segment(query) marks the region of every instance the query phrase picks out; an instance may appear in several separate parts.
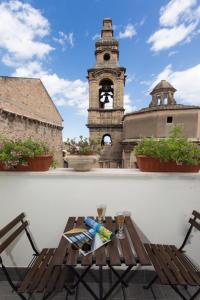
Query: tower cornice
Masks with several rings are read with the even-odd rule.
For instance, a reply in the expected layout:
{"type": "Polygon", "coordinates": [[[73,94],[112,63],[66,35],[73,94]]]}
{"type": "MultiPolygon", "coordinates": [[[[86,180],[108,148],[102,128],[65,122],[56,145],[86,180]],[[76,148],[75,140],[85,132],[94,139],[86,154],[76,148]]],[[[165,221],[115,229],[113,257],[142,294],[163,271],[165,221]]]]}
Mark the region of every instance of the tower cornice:
{"type": "Polygon", "coordinates": [[[122,67],[104,67],[100,66],[102,67],[97,67],[91,68],[87,70],[88,74],[92,72],[93,72],[95,76],[99,76],[101,74],[107,73],[111,73],[118,76],[123,72],[125,73],[126,72],[126,68],[122,67]]]}
{"type": "Polygon", "coordinates": [[[98,112],[112,112],[110,113],[117,111],[123,112],[126,110],[123,108],[116,108],[112,109],[114,108],[110,109],[108,109],[102,108],[104,109],[100,108],[90,108],[89,107],[88,112],[93,112],[91,111],[98,112]]]}
{"type": "Polygon", "coordinates": [[[101,128],[105,129],[109,129],[113,128],[118,129],[123,129],[123,124],[86,124],[86,126],[90,129],[103,129],[101,128]]]}

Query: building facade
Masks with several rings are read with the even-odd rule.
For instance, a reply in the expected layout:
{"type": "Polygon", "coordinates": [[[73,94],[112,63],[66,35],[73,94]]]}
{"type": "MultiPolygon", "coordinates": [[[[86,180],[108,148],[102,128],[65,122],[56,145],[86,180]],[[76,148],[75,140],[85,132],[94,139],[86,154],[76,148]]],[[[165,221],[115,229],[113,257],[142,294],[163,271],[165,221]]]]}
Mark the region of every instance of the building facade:
{"type": "Polygon", "coordinates": [[[200,144],[200,107],[198,106],[177,104],[173,94],[177,91],[170,83],[165,80],[163,80],[157,84],[150,94],[152,98],[148,108],[144,108],[140,110],[124,115],[123,120],[123,141],[122,139],[123,151],[122,158],[124,167],[129,168],[134,167],[135,158],[133,151],[134,146],[144,137],[150,137],[163,138],[168,137],[173,126],[178,124],[182,125],[183,131],[183,135],[192,141],[200,144]]]}
{"type": "Polygon", "coordinates": [[[88,70],[89,96],[88,122],[87,127],[89,128],[90,138],[99,139],[104,148],[103,153],[100,158],[100,167],[115,167],[131,168],[135,167],[135,160],[133,149],[142,138],[151,136],[159,138],[164,138],[168,136],[172,127],[177,124],[181,124],[183,128],[183,135],[195,142],[200,143],[200,107],[196,106],[177,104],[174,95],[176,89],[167,81],[163,80],[157,84],[150,94],[152,98],[148,107],[128,114],[124,114],[124,88],[126,76],[126,69],[119,66],[119,46],[118,41],[113,37],[112,20],[107,18],[103,20],[103,28],[101,32],[101,38],[96,41],[95,47],[96,63],[94,67],[88,70]]]}
{"type": "Polygon", "coordinates": [[[36,140],[40,140],[45,141],[53,152],[56,160],[59,166],[63,166],[62,151],[62,119],[52,100],[48,94],[40,79],[25,78],[5,77],[1,76],[0,79],[0,133],[12,139],[25,139],[30,137],[36,140]]]}

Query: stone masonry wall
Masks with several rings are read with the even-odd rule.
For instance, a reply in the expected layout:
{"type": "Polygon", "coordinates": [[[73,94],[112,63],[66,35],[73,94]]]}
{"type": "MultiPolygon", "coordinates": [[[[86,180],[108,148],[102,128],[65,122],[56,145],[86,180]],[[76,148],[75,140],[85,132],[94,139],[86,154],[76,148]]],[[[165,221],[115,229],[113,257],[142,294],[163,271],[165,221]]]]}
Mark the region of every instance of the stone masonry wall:
{"type": "Polygon", "coordinates": [[[25,139],[30,137],[36,140],[41,140],[46,142],[51,150],[54,152],[54,157],[57,162],[58,167],[63,167],[62,150],[62,128],[49,126],[46,124],[35,121],[15,115],[10,113],[4,112],[0,112],[0,133],[12,139],[25,139]]]}

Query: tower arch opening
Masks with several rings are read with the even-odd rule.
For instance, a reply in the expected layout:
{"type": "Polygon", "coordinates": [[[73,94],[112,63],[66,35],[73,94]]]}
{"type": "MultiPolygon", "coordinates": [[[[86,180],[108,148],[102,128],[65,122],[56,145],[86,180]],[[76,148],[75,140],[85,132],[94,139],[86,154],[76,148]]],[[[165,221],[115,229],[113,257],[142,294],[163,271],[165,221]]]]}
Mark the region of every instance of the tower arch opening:
{"type": "Polygon", "coordinates": [[[114,89],[114,85],[112,81],[113,80],[107,79],[102,79],[99,84],[99,107],[101,108],[108,109],[112,109],[113,107],[114,89]]]}
{"type": "Polygon", "coordinates": [[[104,134],[101,141],[101,145],[103,146],[110,145],[111,147],[112,143],[112,139],[110,134],[104,134]]]}

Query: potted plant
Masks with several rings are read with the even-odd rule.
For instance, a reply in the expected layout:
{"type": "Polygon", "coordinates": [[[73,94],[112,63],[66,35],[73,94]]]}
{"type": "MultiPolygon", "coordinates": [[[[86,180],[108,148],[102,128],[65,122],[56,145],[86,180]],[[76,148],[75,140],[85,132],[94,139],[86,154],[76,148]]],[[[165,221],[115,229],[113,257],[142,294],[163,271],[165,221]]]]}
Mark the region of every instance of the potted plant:
{"type": "Polygon", "coordinates": [[[22,146],[24,149],[23,156],[26,161],[27,161],[29,168],[30,171],[45,171],[49,170],[50,167],[53,162],[53,156],[50,152],[48,147],[46,143],[42,141],[35,141],[30,138],[29,138],[22,142],[22,146]]]}
{"type": "Polygon", "coordinates": [[[24,141],[20,140],[10,140],[0,135],[0,170],[3,171],[47,171],[52,163],[53,157],[49,152],[48,148],[44,142],[34,141],[30,138],[24,141]]]}
{"type": "Polygon", "coordinates": [[[23,147],[21,147],[21,145],[20,141],[15,142],[17,141],[10,140],[7,138],[1,135],[0,138],[0,170],[3,171],[7,171],[18,170],[19,166],[21,166],[21,168],[23,171],[27,169],[26,162],[26,161],[23,155],[23,147]]]}
{"type": "Polygon", "coordinates": [[[69,154],[67,157],[68,164],[70,168],[72,168],[76,171],[87,171],[91,170],[94,166],[98,159],[98,153],[100,153],[101,147],[99,142],[98,141],[86,138],[87,137],[80,136],[78,140],[76,138],[72,139],[68,138],[65,142],[66,149],[69,154]]]}
{"type": "Polygon", "coordinates": [[[150,172],[198,172],[200,169],[200,146],[194,143],[187,140],[186,138],[182,137],[182,127],[177,125],[172,130],[168,138],[161,139],[151,138],[145,138],[134,148],[134,152],[136,156],[138,166],[141,171],[150,172]]]}

